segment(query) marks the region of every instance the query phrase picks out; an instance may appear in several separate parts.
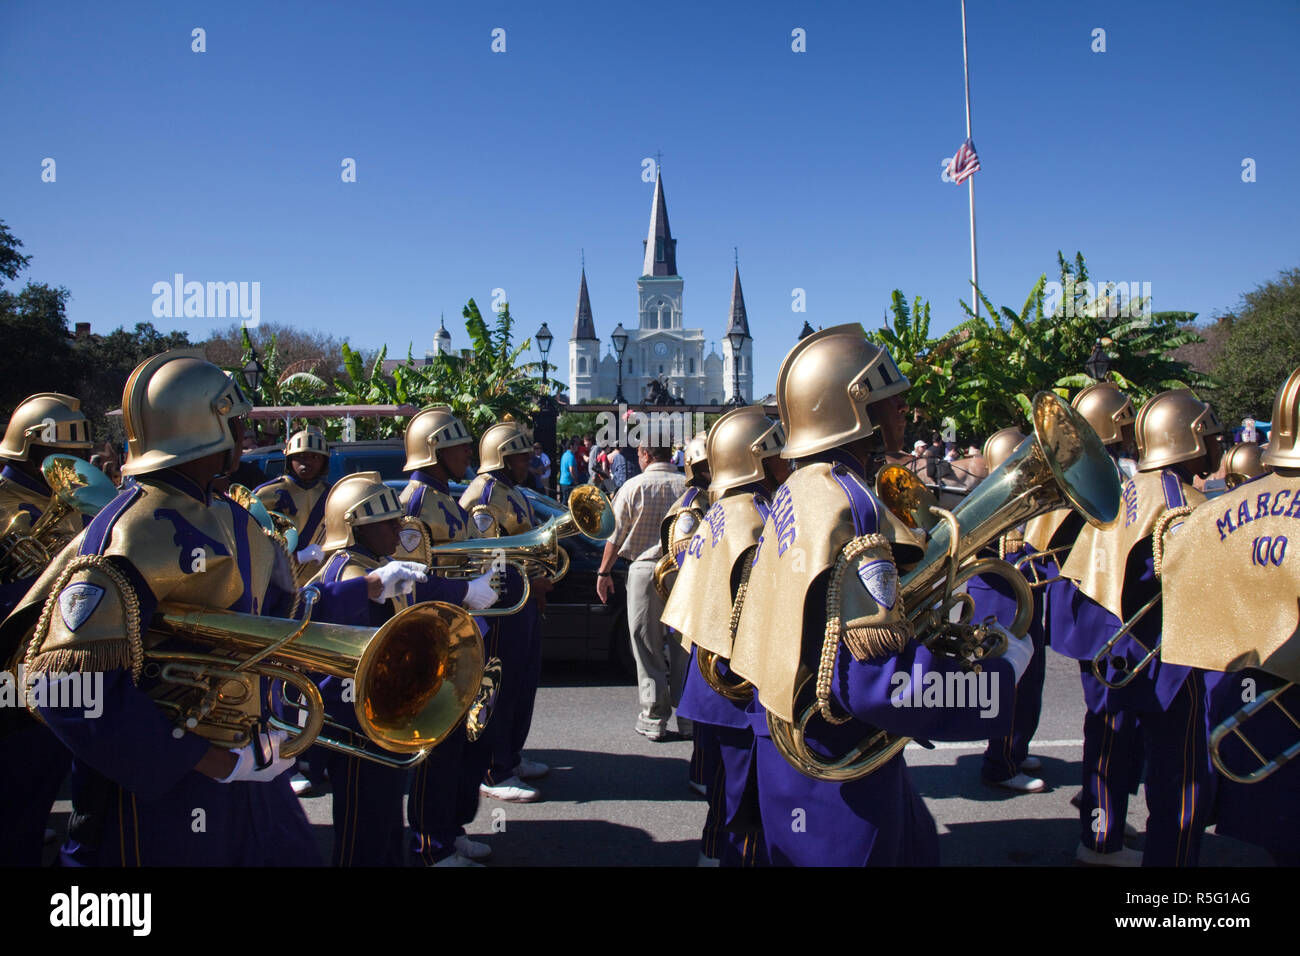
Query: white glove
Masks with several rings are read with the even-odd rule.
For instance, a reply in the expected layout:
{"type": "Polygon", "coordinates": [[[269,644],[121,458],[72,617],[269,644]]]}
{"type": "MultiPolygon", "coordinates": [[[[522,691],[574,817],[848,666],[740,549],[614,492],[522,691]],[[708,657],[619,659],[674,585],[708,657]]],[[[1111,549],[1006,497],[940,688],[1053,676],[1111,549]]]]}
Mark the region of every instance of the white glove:
{"type": "Polygon", "coordinates": [[[422,583],[428,579],[423,566],[414,562],[398,561],[391,561],[370,572],[379,578],[383,586],[380,597],[373,599],[376,603],[381,603],[400,594],[406,594],[413,590],[416,583],[422,583]]]}
{"type": "Polygon", "coordinates": [[[469,581],[467,591],[463,601],[464,606],[472,610],[482,610],[491,606],[497,602],[499,596],[491,583],[494,573],[490,571],[469,581]]]}
{"type": "Polygon", "coordinates": [[[1001,657],[1013,666],[1014,679],[1017,684],[1023,675],[1034,654],[1034,647],[1028,635],[1018,638],[999,624],[992,622],[986,627],[1000,631],[1007,637],[1007,646],[1001,657]]]}
{"type": "Polygon", "coordinates": [[[295,553],[296,560],[301,564],[323,561],[324,553],[322,547],[317,544],[310,544],[295,553]]]}
{"type": "Polygon", "coordinates": [[[236,766],[229,776],[219,779],[219,783],[248,782],[269,782],[290,769],[295,765],[295,758],[281,757],[279,752],[283,744],[289,739],[288,734],[280,730],[271,730],[265,740],[259,732],[254,740],[247,745],[232,752],[238,756],[236,766]],[[257,767],[256,752],[254,748],[260,750],[264,767],[257,767]]]}

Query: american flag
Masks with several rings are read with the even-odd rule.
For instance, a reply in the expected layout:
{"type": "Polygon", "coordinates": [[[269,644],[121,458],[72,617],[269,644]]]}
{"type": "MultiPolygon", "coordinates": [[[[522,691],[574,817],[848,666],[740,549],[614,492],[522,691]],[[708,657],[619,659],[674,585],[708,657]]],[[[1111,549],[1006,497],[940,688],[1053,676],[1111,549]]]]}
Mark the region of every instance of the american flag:
{"type": "Polygon", "coordinates": [[[967,138],[952,159],[948,168],[948,173],[955,183],[959,185],[981,168],[980,163],[971,139],[967,138]]]}

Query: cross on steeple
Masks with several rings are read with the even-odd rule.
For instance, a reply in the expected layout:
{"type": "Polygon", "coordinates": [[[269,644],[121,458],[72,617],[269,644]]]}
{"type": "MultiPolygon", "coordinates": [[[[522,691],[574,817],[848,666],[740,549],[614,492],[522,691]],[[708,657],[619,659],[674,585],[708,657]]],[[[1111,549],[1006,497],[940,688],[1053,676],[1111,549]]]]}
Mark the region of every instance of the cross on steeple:
{"type": "Polygon", "coordinates": [[[656,161],[656,174],[657,176],[659,171],[661,164],[662,151],[657,151],[655,155],[656,161]]]}

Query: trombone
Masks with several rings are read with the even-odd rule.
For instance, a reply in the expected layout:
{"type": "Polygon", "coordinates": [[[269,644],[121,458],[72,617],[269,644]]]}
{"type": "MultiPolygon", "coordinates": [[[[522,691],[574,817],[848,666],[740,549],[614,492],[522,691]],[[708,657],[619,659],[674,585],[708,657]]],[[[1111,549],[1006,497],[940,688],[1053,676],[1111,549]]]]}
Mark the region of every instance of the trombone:
{"type": "Polygon", "coordinates": [[[1217,770],[1228,779],[1241,784],[1257,783],[1271,775],[1283,765],[1300,755],[1300,737],[1280,754],[1271,758],[1264,757],[1245,735],[1242,727],[1258,712],[1271,703],[1300,731],[1300,718],[1287,709],[1281,700],[1281,695],[1296,686],[1295,682],[1289,682],[1266,691],[1247,703],[1216,726],[1211,734],[1209,748],[1212,761],[1217,770]],[[1243,775],[1229,769],[1220,749],[1228,735],[1236,736],[1260,764],[1256,769],[1243,775]]]}
{"type": "MultiPolygon", "coordinates": [[[[1160,652],[1161,640],[1157,641],[1149,648],[1131,633],[1137,624],[1160,603],[1163,592],[1157,592],[1151,599],[1126,620],[1111,638],[1105,642],[1092,658],[1091,665],[1094,676],[1110,689],[1121,689],[1133,681],[1138,675],[1160,652]],[[1106,660],[1124,636],[1129,636],[1145,654],[1138,663],[1131,668],[1121,668],[1120,664],[1126,664],[1126,658],[1116,656],[1112,661],[1117,670],[1126,669],[1126,673],[1114,682],[1105,676],[1106,660]]],[[[1152,533],[1153,565],[1155,574],[1158,580],[1162,574],[1163,556],[1163,538],[1170,525],[1191,512],[1192,507],[1184,505],[1169,509],[1161,514],[1155,522],[1152,533]]]]}

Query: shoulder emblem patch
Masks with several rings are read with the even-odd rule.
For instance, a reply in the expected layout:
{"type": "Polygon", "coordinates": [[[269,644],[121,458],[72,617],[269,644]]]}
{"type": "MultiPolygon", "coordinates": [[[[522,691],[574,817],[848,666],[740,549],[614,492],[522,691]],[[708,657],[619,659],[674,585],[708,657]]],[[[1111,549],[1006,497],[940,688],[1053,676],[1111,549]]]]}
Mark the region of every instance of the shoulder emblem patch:
{"type": "Polygon", "coordinates": [[[420,530],[416,528],[403,528],[399,534],[400,545],[408,554],[413,553],[419,548],[422,542],[422,536],[420,530]]]}
{"type": "Polygon", "coordinates": [[[97,607],[105,593],[104,588],[87,582],[79,582],[67,586],[59,595],[59,608],[63,621],[69,630],[75,632],[91,615],[97,607]]]}
{"type": "Polygon", "coordinates": [[[864,586],[879,605],[887,610],[893,609],[897,596],[898,572],[892,561],[877,559],[858,566],[857,573],[864,586]]]}

